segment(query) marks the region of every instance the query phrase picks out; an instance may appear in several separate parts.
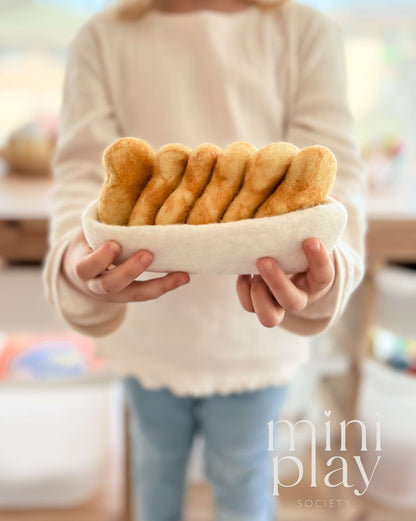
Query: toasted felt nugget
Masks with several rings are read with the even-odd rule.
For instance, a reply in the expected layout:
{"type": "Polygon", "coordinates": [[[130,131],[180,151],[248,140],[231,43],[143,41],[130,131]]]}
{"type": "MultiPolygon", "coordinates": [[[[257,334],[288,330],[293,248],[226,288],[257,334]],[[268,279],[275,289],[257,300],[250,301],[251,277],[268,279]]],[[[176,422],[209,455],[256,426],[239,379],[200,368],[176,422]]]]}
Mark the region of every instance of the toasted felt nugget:
{"type": "Polygon", "coordinates": [[[138,225],[150,225],[155,224],[156,215],[162,205],[166,199],[176,188],[179,184],[181,180],[185,170],[191,150],[189,147],[179,144],[169,144],[161,147],[156,154],[154,172],[152,177],[139,197],[134,207],[128,224],[131,226],[138,225]]]}
{"type": "Polygon", "coordinates": [[[255,214],[256,218],[278,215],[297,210],[302,208],[311,207],[322,203],[327,197],[334,182],[337,169],[337,165],[336,158],[330,150],[322,146],[312,146],[301,150],[293,160],[283,180],[265,202],[259,208],[255,214]]]}
{"type": "Polygon", "coordinates": [[[233,200],[222,218],[222,222],[229,222],[252,218],[256,210],[267,198],[273,191],[285,175],[294,157],[299,153],[299,149],[294,145],[282,142],[279,142],[268,145],[257,152],[251,159],[246,172],[243,185],[241,189],[233,200]]]}
{"type": "Polygon", "coordinates": [[[218,157],[221,151],[217,146],[206,143],[195,148],[190,154],[184,175],[179,185],[171,194],[162,205],[156,216],[156,225],[177,224],[184,223],[189,212],[209,181],[218,157]]]}
{"type": "Polygon", "coordinates": [[[127,225],[130,215],[139,196],[152,175],[155,159],[155,152],[149,144],[142,140],[130,137],[126,137],[118,140],[107,147],[103,154],[103,165],[106,176],[99,195],[97,213],[98,220],[108,225],[127,225]]]}
{"type": "Polygon", "coordinates": [[[243,142],[235,142],[224,149],[218,158],[210,181],[200,198],[196,202],[186,222],[189,224],[205,224],[219,222],[230,203],[240,188],[243,182],[246,169],[251,158],[255,153],[257,149],[253,145],[243,142]]]}

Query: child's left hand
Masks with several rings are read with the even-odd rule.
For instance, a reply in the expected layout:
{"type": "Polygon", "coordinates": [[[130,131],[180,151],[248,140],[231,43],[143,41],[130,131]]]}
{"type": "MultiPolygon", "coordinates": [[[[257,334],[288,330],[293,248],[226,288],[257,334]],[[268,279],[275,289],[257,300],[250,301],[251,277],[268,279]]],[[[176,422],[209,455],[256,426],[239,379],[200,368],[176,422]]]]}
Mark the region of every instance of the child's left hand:
{"type": "Polygon", "coordinates": [[[241,305],[245,310],[256,314],[262,325],[270,328],[279,325],[284,318],[286,311],[299,311],[305,309],[310,304],[320,299],[329,291],[333,284],[335,276],[333,253],[329,254],[321,241],[315,238],[305,240],[302,246],[309,263],[308,271],[289,275],[285,274],[276,262],[271,258],[265,257],[257,261],[257,265],[260,275],[240,275],[237,280],[237,292],[241,305]]]}

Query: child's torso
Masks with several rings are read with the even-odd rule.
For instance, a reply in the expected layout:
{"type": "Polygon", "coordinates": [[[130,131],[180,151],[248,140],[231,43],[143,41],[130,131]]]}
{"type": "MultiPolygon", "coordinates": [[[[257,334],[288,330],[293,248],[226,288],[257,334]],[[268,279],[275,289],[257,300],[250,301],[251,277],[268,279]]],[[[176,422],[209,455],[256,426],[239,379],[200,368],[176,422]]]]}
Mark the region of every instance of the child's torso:
{"type": "Polygon", "coordinates": [[[123,135],[132,135],[146,140],[156,149],[168,142],[181,142],[193,147],[203,142],[211,142],[223,147],[234,141],[248,141],[259,147],[283,139],[288,73],[288,50],[283,50],[281,25],[276,15],[267,15],[255,8],[231,15],[206,11],[174,15],[151,13],[137,22],[127,24],[118,37],[101,43],[107,47],[105,68],[116,68],[117,82],[110,82],[110,92],[123,135]]]}

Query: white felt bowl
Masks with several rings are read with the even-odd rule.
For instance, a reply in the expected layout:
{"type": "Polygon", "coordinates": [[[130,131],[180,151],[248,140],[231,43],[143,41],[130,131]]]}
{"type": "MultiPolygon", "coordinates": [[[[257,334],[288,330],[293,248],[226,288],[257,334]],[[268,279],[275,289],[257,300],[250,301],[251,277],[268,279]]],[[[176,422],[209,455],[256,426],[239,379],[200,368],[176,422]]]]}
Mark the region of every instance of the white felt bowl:
{"type": "Polygon", "coordinates": [[[275,259],[286,273],[305,271],[307,267],[307,261],[302,249],[302,243],[306,238],[317,237],[322,241],[328,250],[332,250],[344,228],[347,220],[347,211],[336,199],[329,198],[323,204],[313,207],[292,212],[279,216],[244,220],[228,223],[219,223],[199,225],[178,224],[172,225],[121,226],[104,224],[97,220],[97,200],[93,201],[83,213],[83,226],[87,241],[92,248],[96,249],[109,240],[115,240],[122,246],[122,252],[117,259],[117,264],[124,261],[137,251],[144,249],[150,251],[154,257],[154,261],[150,267],[150,271],[163,273],[175,271],[203,274],[236,274],[257,273],[256,260],[267,255],[275,259]]]}

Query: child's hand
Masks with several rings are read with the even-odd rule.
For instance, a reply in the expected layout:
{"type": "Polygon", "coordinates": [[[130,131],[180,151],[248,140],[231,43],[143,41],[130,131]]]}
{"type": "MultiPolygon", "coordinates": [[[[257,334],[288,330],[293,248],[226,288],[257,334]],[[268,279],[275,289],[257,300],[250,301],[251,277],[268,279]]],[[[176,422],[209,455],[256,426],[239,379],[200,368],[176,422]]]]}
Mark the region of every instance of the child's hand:
{"type": "Polygon", "coordinates": [[[181,272],[171,273],[162,277],[144,281],[134,281],[152,264],[153,258],[149,252],[143,250],[136,253],[123,263],[116,267],[112,264],[121,251],[120,246],[114,241],[107,242],[95,251],[90,248],[82,231],[81,231],[68,247],[63,258],[61,270],[65,278],[75,287],[85,294],[101,301],[122,303],[144,301],[157,298],[169,291],[189,282],[189,275],[181,272]]]}
{"type": "Polygon", "coordinates": [[[312,238],[303,242],[303,248],[309,263],[307,272],[290,275],[286,275],[274,260],[266,257],[258,260],[257,265],[260,275],[239,275],[237,282],[237,291],[240,302],[243,308],[250,312],[256,313],[261,324],[266,327],[273,327],[278,325],[282,322],[286,311],[300,311],[308,305],[322,298],[329,290],[333,284],[335,275],[333,255],[328,253],[325,247],[319,239],[312,238]]]}

